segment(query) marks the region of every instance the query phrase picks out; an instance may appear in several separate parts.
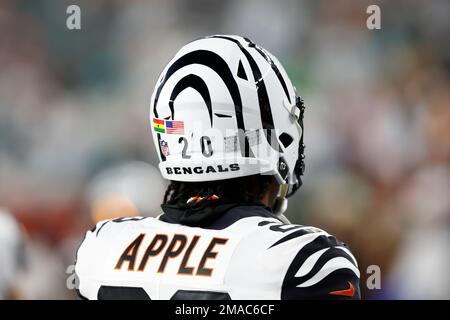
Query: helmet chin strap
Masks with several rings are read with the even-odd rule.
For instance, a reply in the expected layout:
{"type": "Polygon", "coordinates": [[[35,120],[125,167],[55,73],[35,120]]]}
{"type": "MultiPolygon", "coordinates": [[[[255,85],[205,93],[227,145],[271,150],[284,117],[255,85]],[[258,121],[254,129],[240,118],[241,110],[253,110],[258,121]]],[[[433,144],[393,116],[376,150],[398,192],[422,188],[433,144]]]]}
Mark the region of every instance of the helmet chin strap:
{"type": "Polygon", "coordinates": [[[288,191],[289,185],[285,183],[280,185],[280,187],[278,195],[275,201],[275,203],[272,209],[276,216],[285,223],[287,224],[291,224],[290,222],[283,214],[286,210],[288,206],[288,200],[286,197],[288,191]]]}

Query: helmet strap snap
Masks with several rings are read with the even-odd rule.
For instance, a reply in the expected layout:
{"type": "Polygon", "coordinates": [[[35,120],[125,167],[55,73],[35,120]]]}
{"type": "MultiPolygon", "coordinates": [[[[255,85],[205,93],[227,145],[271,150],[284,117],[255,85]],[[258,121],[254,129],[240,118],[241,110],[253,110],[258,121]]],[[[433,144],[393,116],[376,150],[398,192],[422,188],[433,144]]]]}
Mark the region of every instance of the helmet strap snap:
{"type": "Polygon", "coordinates": [[[287,209],[288,205],[288,200],[286,197],[289,188],[289,184],[285,183],[284,183],[280,185],[280,187],[279,192],[274,205],[272,209],[276,216],[286,223],[290,223],[287,219],[283,214],[287,209]]]}

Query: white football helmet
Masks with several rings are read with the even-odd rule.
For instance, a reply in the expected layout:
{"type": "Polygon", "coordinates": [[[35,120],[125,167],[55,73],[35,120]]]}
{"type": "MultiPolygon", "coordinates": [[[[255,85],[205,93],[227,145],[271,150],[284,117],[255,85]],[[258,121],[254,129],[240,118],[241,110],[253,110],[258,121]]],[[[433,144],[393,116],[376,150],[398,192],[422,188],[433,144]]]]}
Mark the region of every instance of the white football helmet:
{"type": "Polygon", "coordinates": [[[287,196],[291,195],[299,188],[304,168],[303,119],[304,105],[279,61],[271,54],[248,39],[239,36],[215,35],[193,41],[182,47],[162,72],[157,82],[151,99],[150,112],[150,123],[156,148],[159,152],[160,163],[159,168],[164,178],[176,181],[195,182],[227,179],[258,174],[267,174],[274,175],[287,196]]]}

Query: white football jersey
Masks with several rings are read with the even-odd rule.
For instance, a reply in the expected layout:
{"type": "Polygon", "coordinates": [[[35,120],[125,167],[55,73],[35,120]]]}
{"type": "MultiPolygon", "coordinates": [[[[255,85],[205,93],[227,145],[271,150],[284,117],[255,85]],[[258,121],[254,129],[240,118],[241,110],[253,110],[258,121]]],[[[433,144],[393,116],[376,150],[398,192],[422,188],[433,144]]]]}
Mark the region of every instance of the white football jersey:
{"type": "Polygon", "coordinates": [[[359,298],[359,273],[356,261],[346,245],[324,231],[317,228],[283,223],[260,207],[238,207],[229,211],[219,224],[209,228],[191,227],[175,223],[164,222],[157,218],[146,217],[122,218],[99,222],[94,229],[88,232],[78,251],[75,271],[79,282],[78,291],[81,297],[91,299],[284,299],[359,298]]]}

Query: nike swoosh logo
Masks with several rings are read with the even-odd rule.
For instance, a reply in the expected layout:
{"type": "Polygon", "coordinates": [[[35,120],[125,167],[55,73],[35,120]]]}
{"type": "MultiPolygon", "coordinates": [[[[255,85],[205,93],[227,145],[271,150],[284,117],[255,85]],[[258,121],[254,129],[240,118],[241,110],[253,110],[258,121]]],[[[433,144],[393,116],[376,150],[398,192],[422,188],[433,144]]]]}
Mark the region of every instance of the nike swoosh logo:
{"type": "Polygon", "coordinates": [[[329,292],[330,295],[337,295],[342,296],[353,297],[355,292],[355,290],[351,282],[348,282],[349,286],[349,288],[347,289],[335,291],[329,292]]]}

